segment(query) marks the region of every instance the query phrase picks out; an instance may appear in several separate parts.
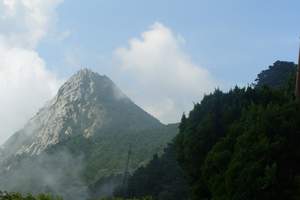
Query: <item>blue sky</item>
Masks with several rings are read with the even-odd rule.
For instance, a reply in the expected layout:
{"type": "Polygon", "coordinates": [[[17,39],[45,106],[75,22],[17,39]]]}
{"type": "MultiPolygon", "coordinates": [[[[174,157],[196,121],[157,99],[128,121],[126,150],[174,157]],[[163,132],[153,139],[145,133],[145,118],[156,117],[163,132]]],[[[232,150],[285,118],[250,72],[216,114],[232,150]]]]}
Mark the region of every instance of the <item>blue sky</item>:
{"type": "Polygon", "coordinates": [[[294,0],[217,0],[153,0],[149,1],[133,0],[42,0],[0,0],[0,91],[2,95],[0,102],[0,119],[3,123],[0,127],[0,144],[21,127],[50,99],[54,96],[61,84],[82,67],[88,67],[101,74],[106,74],[137,104],[164,123],[178,122],[183,112],[188,112],[193,108],[193,103],[201,100],[203,96],[218,87],[225,90],[237,85],[244,86],[253,82],[259,72],[278,60],[297,61],[300,31],[300,0],[294,0]]]}
{"type": "MultiPolygon", "coordinates": [[[[213,0],[191,0],[187,1],[177,0],[154,0],[150,1],[130,0],[126,1],[118,0],[103,1],[99,0],[91,0],[85,3],[79,0],[65,0],[58,9],[58,30],[70,30],[70,36],[62,43],[53,43],[45,41],[39,46],[39,51],[49,65],[62,73],[66,74],[63,61],[65,52],[75,49],[80,56],[80,61],[82,65],[97,69],[101,74],[101,68],[105,68],[107,64],[114,49],[125,44],[129,38],[137,36],[155,22],[160,22],[182,36],[186,41],[185,50],[191,57],[194,62],[206,68],[219,80],[223,81],[228,87],[235,84],[246,84],[251,82],[258,72],[277,60],[283,60],[296,61],[298,44],[300,13],[300,2],[296,0],[281,1],[283,0],[250,1],[240,0],[217,1],[213,0]]],[[[72,73],[71,69],[66,73],[72,73]]]]}

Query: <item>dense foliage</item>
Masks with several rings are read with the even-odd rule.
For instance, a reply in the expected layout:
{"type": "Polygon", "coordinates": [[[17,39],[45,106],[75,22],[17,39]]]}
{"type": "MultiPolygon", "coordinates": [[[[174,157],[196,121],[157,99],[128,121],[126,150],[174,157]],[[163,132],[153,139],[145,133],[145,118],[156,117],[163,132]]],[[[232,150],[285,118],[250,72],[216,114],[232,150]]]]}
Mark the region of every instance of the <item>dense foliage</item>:
{"type": "Polygon", "coordinates": [[[0,190],[0,200],[63,200],[59,197],[55,197],[51,195],[45,194],[41,194],[34,196],[30,194],[26,195],[23,195],[19,193],[13,193],[1,192],[0,190]]]}
{"type": "Polygon", "coordinates": [[[267,69],[258,74],[256,81],[257,81],[256,85],[260,87],[261,86],[268,86],[274,88],[282,88],[288,81],[291,76],[295,78],[296,69],[296,65],[292,62],[281,61],[277,61],[267,69]]]}
{"type": "Polygon", "coordinates": [[[176,160],[175,148],[174,144],[170,144],[164,151],[163,156],[154,155],[152,160],[145,166],[137,169],[129,179],[127,185],[120,188],[116,191],[116,196],[130,197],[131,198],[136,197],[151,196],[155,199],[160,200],[181,200],[186,199],[187,195],[187,184],[184,178],[182,170],[179,166],[176,160]]]}
{"type": "Polygon", "coordinates": [[[299,143],[300,139],[300,104],[293,97],[293,89],[280,90],[261,86],[261,87],[236,88],[226,93],[217,90],[212,94],[205,97],[200,104],[196,104],[187,119],[184,115],[180,127],[180,132],[176,139],[178,159],[188,178],[192,199],[242,200],[247,199],[300,199],[300,147],[299,143]]]}

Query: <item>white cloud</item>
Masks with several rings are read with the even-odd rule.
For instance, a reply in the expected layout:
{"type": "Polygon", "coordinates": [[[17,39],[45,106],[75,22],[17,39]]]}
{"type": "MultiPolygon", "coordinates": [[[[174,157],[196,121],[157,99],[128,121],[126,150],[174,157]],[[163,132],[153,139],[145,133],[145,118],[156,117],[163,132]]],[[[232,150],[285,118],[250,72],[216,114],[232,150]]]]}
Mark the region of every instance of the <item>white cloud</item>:
{"type": "Polygon", "coordinates": [[[149,112],[164,122],[178,122],[183,112],[188,111],[192,108],[193,102],[197,102],[203,97],[204,93],[208,93],[216,87],[216,83],[210,74],[208,70],[193,63],[190,57],[183,51],[182,47],[185,43],[184,37],[175,34],[172,30],[160,23],[155,23],[146,31],[141,34],[141,38],[134,38],[129,40],[129,46],[118,48],[115,52],[115,57],[120,70],[122,74],[120,78],[124,80],[119,83],[135,101],[149,112]]]}
{"type": "Polygon", "coordinates": [[[0,0],[0,34],[2,39],[5,39],[6,43],[10,46],[14,46],[26,48],[26,49],[31,48],[31,49],[35,48],[40,41],[47,33],[56,20],[55,10],[58,5],[63,1],[61,0],[0,0]]]}
{"type": "Polygon", "coordinates": [[[60,82],[46,67],[45,63],[36,50],[37,46],[42,39],[46,36],[48,32],[55,23],[56,19],[55,8],[63,1],[59,0],[0,0],[0,91],[1,95],[0,102],[0,145],[10,135],[23,126],[26,121],[49,99],[53,96],[59,86],[60,82]]]}

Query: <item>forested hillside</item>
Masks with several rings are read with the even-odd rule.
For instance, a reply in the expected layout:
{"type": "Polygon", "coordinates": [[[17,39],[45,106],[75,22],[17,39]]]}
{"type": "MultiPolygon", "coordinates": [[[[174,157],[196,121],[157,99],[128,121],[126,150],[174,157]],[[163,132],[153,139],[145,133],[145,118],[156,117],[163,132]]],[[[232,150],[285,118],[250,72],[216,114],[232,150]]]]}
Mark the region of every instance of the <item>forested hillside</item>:
{"type": "MultiPolygon", "coordinates": [[[[300,160],[300,103],[294,99],[293,87],[286,82],[287,87],[280,87],[283,89],[273,89],[263,86],[267,82],[261,75],[258,83],[261,87],[236,88],[226,93],[217,90],[212,94],[207,96],[190,112],[189,117],[182,120],[180,133],[176,139],[178,161],[186,173],[190,187],[190,199],[233,199],[237,200],[248,199],[300,199],[300,170],[299,166],[300,160]]],[[[268,73],[278,77],[281,71],[269,69],[268,73]]],[[[264,76],[269,80],[269,76],[264,76]]]]}
{"type": "Polygon", "coordinates": [[[252,87],[240,88],[236,87],[227,93],[217,90],[213,93],[204,97],[200,103],[195,104],[194,108],[187,116],[183,115],[179,128],[180,132],[173,143],[169,146],[164,155],[160,157],[155,156],[147,166],[136,171],[129,180],[126,196],[129,197],[150,195],[159,200],[165,199],[169,200],[182,199],[246,200],[255,199],[300,199],[300,144],[300,103],[294,99],[295,64],[287,62],[278,62],[258,75],[257,81],[252,87]],[[173,177],[164,183],[165,177],[173,177]],[[164,163],[173,163],[165,166],[164,163]],[[167,197],[162,194],[169,194],[167,197]],[[177,180],[179,184],[174,184],[177,180]],[[167,156],[172,154],[176,156],[167,156]],[[176,157],[177,161],[172,159],[176,157]]]}

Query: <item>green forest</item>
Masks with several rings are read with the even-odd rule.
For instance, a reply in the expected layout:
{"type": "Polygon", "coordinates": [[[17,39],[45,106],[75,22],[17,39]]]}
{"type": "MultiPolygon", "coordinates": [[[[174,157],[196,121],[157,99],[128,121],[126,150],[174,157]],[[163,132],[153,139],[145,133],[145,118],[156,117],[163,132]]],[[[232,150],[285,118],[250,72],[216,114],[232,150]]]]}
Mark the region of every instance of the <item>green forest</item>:
{"type": "Polygon", "coordinates": [[[296,65],[290,62],[277,61],[267,69],[258,74],[256,82],[248,87],[242,88],[236,87],[226,93],[217,89],[211,94],[205,96],[201,102],[194,105],[194,109],[187,115],[183,115],[179,127],[180,131],[173,143],[169,145],[162,157],[154,156],[152,161],[144,168],[137,170],[131,177],[125,192],[117,192],[117,196],[121,196],[129,198],[134,197],[151,196],[155,199],[162,200],[188,199],[197,200],[201,199],[228,200],[261,199],[300,199],[300,148],[298,144],[300,137],[300,103],[295,99],[294,92],[296,65]]]}
{"type": "MultiPolygon", "coordinates": [[[[184,200],[188,199],[195,200],[258,200],[275,199],[295,200],[300,198],[300,101],[294,97],[296,64],[278,61],[258,75],[256,81],[250,86],[242,88],[236,87],[227,92],[217,89],[211,94],[204,96],[201,102],[194,104],[194,108],[187,114],[183,114],[179,127],[179,133],[165,149],[161,155],[154,155],[152,160],[146,165],[141,167],[131,174],[126,184],[121,184],[115,189],[114,196],[111,200],[131,199],[158,200],[184,200]]],[[[35,197],[27,195],[1,193],[0,200],[47,200],[60,198],[45,195],[39,195],[35,197]]]]}

